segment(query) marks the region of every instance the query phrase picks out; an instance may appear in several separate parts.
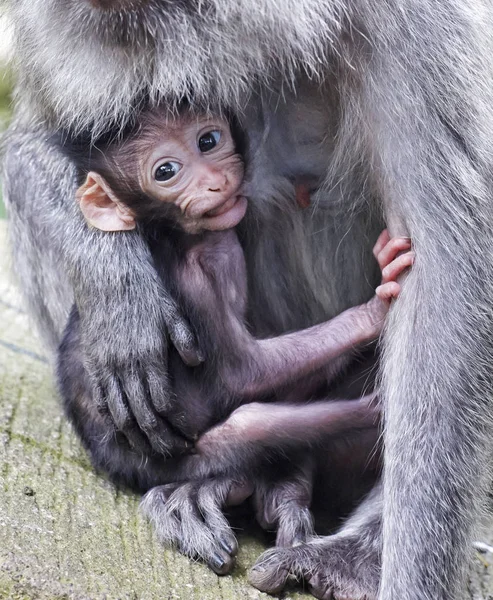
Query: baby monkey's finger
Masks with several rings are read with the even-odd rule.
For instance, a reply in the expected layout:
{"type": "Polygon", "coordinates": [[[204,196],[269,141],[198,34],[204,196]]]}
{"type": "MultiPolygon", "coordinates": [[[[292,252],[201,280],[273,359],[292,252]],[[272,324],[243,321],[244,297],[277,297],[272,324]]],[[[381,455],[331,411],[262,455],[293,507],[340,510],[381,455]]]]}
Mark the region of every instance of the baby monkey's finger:
{"type": "Polygon", "coordinates": [[[392,238],[380,251],[377,256],[377,260],[381,270],[385,269],[400,253],[410,249],[411,247],[411,242],[410,238],[404,238],[392,238]]]}
{"type": "Polygon", "coordinates": [[[376,259],[378,260],[378,256],[379,254],[385,246],[389,243],[390,239],[390,235],[387,229],[384,229],[380,235],[379,236],[373,248],[373,253],[376,259]]]}
{"type": "Polygon", "coordinates": [[[388,282],[395,281],[399,277],[406,268],[411,267],[414,261],[415,255],[412,251],[401,255],[396,258],[389,263],[382,271],[382,285],[388,282]]]}
{"type": "Polygon", "coordinates": [[[400,286],[396,281],[392,281],[381,285],[377,287],[375,292],[380,300],[387,302],[395,298],[397,298],[400,292],[400,286]]]}

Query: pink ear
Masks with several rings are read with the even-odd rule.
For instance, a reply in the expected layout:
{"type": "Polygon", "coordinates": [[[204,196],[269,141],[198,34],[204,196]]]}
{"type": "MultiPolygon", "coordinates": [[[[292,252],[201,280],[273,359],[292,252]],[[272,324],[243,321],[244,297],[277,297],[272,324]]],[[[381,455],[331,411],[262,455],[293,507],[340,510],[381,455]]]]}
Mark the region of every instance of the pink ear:
{"type": "Polygon", "coordinates": [[[110,232],[131,230],[135,229],[135,219],[133,214],[129,208],[119,201],[103,177],[94,172],[90,172],[87,176],[85,183],[78,190],[76,196],[85,219],[89,225],[103,231],[110,232]]]}

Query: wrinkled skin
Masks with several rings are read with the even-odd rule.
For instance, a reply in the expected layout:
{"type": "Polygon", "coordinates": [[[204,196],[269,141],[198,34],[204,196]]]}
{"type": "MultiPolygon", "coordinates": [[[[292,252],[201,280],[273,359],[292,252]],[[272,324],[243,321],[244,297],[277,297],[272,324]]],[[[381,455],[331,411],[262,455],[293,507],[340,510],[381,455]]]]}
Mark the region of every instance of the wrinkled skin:
{"type": "MultiPolygon", "coordinates": [[[[85,147],[86,157],[77,156],[78,163],[86,178],[75,195],[88,226],[107,232],[130,231],[136,228],[136,221],[166,219],[190,234],[199,234],[203,231],[219,231],[235,227],[245,215],[247,202],[240,192],[244,171],[242,158],[237,151],[228,122],[222,117],[208,118],[182,110],[178,117],[172,118],[163,108],[148,111],[139,117],[139,126],[120,140],[103,144],[94,143],[85,147]]],[[[82,146],[71,152],[82,154],[82,146]]]]}

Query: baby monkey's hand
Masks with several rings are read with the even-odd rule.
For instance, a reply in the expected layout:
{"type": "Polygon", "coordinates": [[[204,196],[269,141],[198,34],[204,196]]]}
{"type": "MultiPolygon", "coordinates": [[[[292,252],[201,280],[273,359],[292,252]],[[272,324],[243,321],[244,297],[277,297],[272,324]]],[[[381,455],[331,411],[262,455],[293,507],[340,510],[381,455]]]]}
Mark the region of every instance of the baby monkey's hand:
{"type": "Polygon", "coordinates": [[[379,299],[389,304],[392,299],[398,297],[401,289],[400,285],[396,280],[407,268],[411,267],[414,261],[414,252],[410,250],[411,246],[411,242],[410,238],[399,237],[391,238],[386,228],[380,235],[373,249],[373,253],[380,267],[382,274],[382,280],[381,285],[376,288],[376,294],[379,299]]]}
{"type": "Polygon", "coordinates": [[[380,235],[373,249],[373,253],[380,267],[382,274],[381,284],[376,289],[375,296],[367,303],[361,306],[360,328],[365,332],[364,336],[369,340],[377,338],[381,333],[390,306],[391,300],[397,298],[402,288],[396,279],[407,269],[412,266],[414,259],[414,254],[411,250],[411,239],[402,237],[390,238],[388,230],[384,230],[380,235]]]}

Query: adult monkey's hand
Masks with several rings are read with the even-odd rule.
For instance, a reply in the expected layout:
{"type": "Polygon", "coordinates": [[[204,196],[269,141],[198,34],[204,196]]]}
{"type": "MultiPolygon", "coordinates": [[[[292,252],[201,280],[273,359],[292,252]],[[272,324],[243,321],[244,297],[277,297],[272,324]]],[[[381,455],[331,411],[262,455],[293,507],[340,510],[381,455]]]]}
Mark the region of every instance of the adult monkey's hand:
{"type": "Polygon", "coordinates": [[[198,358],[194,350],[194,338],[174,302],[166,291],[147,255],[147,249],[137,232],[102,233],[93,229],[86,258],[86,274],[74,283],[77,305],[80,315],[80,331],[85,365],[91,382],[93,397],[101,413],[111,420],[117,430],[123,432],[134,449],[149,451],[148,442],[154,451],[167,456],[187,449],[186,441],[174,434],[165,420],[166,414],[171,406],[172,394],[167,375],[168,335],[187,364],[198,364],[198,358]],[[98,264],[98,256],[92,254],[91,249],[98,250],[108,245],[103,254],[112,257],[111,269],[95,274],[89,266],[98,264]]]}
{"type": "Polygon", "coordinates": [[[186,441],[173,432],[165,418],[173,397],[167,380],[167,359],[169,339],[173,342],[186,362],[193,365],[198,362],[194,338],[155,270],[147,244],[137,231],[108,234],[89,229],[79,211],[75,198],[77,175],[74,167],[42,129],[24,129],[13,123],[6,144],[4,182],[14,243],[16,272],[23,282],[29,306],[49,347],[55,352],[60,342],[69,312],[75,301],[80,320],[79,327],[85,364],[93,392],[93,400],[117,429],[123,432],[133,447],[148,450],[150,444],[155,451],[167,456],[182,452],[186,447],[186,441]]]}

